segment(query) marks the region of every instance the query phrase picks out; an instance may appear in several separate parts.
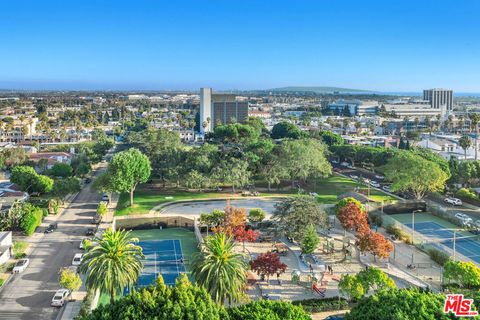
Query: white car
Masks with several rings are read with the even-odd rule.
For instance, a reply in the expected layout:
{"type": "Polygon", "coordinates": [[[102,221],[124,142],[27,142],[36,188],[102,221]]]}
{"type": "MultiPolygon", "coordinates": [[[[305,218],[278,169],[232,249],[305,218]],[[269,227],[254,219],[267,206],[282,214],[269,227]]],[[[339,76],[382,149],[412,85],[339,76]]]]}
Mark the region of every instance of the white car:
{"type": "Polygon", "coordinates": [[[391,192],[391,187],[387,185],[384,185],[382,188],[384,191],[391,192]]]}
{"type": "Polygon", "coordinates": [[[340,165],[346,167],[350,166],[349,165],[349,163],[347,162],[341,162],[340,165]]]}
{"type": "Polygon", "coordinates": [[[349,177],[352,179],[357,180],[359,177],[356,175],[350,175],[349,177]]]}
{"type": "Polygon", "coordinates": [[[448,197],[443,200],[447,203],[455,206],[456,205],[461,206],[463,204],[461,199],[456,198],[452,198],[448,197]]]}
{"type": "Polygon", "coordinates": [[[375,178],[379,180],[383,180],[386,178],[383,176],[379,175],[375,175],[375,178]]]}
{"type": "Polygon", "coordinates": [[[75,266],[79,266],[81,263],[82,258],[83,254],[81,253],[76,253],[72,261],[72,265],[75,266]]]}
{"type": "Polygon", "coordinates": [[[472,223],[473,221],[474,220],[467,215],[462,213],[457,213],[456,212],[455,217],[463,222],[463,224],[467,225],[472,223]]]}
{"type": "Polygon", "coordinates": [[[370,181],[370,185],[373,187],[378,188],[380,188],[380,184],[378,182],[374,181],[370,181]]]}
{"type": "Polygon", "coordinates": [[[62,307],[65,303],[70,292],[68,289],[60,289],[58,290],[57,290],[51,302],[51,306],[56,307],[62,307]]]}
{"type": "Polygon", "coordinates": [[[20,273],[24,271],[27,267],[29,263],[29,259],[25,258],[26,259],[21,259],[18,261],[16,263],[12,271],[12,273],[20,273]]]}

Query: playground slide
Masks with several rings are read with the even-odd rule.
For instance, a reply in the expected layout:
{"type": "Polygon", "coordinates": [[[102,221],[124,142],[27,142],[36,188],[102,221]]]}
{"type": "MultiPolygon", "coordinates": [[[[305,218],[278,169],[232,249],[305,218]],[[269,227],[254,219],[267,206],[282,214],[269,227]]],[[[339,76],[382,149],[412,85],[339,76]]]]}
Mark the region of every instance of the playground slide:
{"type": "Polygon", "coordinates": [[[326,296],[325,295],[326,288],[319,288],[314,282],[312,285],[312,290],[316,293],[320,295],[322,297],[326,296]]]}

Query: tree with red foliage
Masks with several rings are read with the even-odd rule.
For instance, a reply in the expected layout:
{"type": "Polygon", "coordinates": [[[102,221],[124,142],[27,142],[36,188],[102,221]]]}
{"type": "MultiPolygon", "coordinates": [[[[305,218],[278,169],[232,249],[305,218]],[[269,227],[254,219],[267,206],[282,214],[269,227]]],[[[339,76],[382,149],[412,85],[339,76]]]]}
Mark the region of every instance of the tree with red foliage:
{"type": "Polygon", "coordinates": [[[233,232],[233,236],[237,241],[241,241],[243,245],[243,251],[245,251],[245,242],[253,242],[258,238],[259,234],[259,232],[251,229],[247,229],[243,224],[242,226],[236,227],[233,232]]]}
{"type": "Polygon", "coordinates": [[[358,231],[359,227],[364,227],[365,223],[368,225],[367,215],[364,210],[354,203],[351,202],[346,204],[342,207],[337,210],[337,217],[345,230],[353,230],[358,231]]]}
{"type": "Polygon", "coordinates": [[[278,254],[271,252],[261,253],[257,258],[250,262],[251,268],[254,271],[263,279],[266,277],[268,282],[270,276],[276,274],[281,274],[285,272],[287,268],[287,265],[281,262],[278,254]]]}
{"type": "Polygon", "coordinates": [[[373,231],[365,232],[367,230],[362,230],[365,231],[357,234],[357,244],[361,252],[370,252],[374,257],[374,261],[376,261],[376,256],[379,256],[381,258],[388,258],[390,253],[393,249],[392,243],[381,234],[373,231]]]}

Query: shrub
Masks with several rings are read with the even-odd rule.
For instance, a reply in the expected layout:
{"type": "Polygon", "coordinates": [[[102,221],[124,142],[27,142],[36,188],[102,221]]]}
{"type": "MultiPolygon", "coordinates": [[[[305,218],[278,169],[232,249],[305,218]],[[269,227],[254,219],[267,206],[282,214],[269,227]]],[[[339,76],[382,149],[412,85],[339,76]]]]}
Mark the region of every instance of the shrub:
{"type": "Polygon", "coordinates": [[[410,244],[412,243],[411,236],[401,229],[393,224],[390,224],[386,226],[386,232],[393,235],[402,241],[407,242],[405,243],[410,244]]]}
{"type": "Polygon", "coordinates": [[[431,248],[426,251],[432,260],[441,266],[445,266],[444,265],[450,258],[450,256],[446,253],[440,250],[432,248],[431,248]]]}
{"type": "Polygon", "coordinates": [[[39,208],[31,205],[27,205],[26,207],[25,205],[25,211],[26,211],[22,219],[21,224],[21,228],[24,233],[29,236],[30,235],[35,231],[37,227],[41,224],[43,216],[43,211],[39,208]]]}
{"type": "Polygon", "coordinates": [[[240,306],[227,309],[230,320],[309,320],[311,318],[307,312],[299,306],[296,306],[289,302],[264,300],[256,301],[240,306]]]}
{"type": "Polygon", "coordinates": [[[383,223],[383,219],[381,215],[377,213],[369,213],[369,218],[371,223],[377,225],[379,227],[381,227],[383,223]]]}
{"type": "Polygon", "coordinates": [[[456,192],[456,196],[460,198],[467,199],[478,200],[478,198],[474,192],[466,188],[461,188],[456,192]]]}
{"type": "Polygon", "coordinates": [[[4,284],[5,280],[1,278],[0,279],[0,287],[4,284]]]}
{"type": "Polygon", "coordinates": [[[347,301],[343,298],[339,297],[329,297],[331,298],[315,299],[310,299],[294,301],[293,300],[292,304],[300,306],[307,312],[311,313],[314,312],[318,312],[331,311],[347,309],[349,305],[347,301]]]}

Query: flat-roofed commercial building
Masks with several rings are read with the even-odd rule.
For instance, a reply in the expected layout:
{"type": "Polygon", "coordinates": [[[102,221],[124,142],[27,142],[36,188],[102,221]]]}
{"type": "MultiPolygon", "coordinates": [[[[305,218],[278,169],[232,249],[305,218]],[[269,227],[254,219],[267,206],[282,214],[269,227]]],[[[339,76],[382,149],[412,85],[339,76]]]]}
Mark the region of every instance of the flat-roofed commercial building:
{"type": "Polygon", "coordinates": [[[202,133],[211,132],[215,126],[220,124],[237,123],[235,122],[243,123],[247,121],[248,117],[248,101],[240,101],[236,99],[236,95],[232,94],[213,94],[211,88],[200,88],[200,132],[202,133]]]}
{"type": "Polygon", "coordinates": [[[423,91],[423,99],[430,102],[432,108],[436,109],[440,109],[444,106],[446,111],[451,111],[453,107],[453,91],[448,89],[441,89],[436,88],[423,91]]]}

